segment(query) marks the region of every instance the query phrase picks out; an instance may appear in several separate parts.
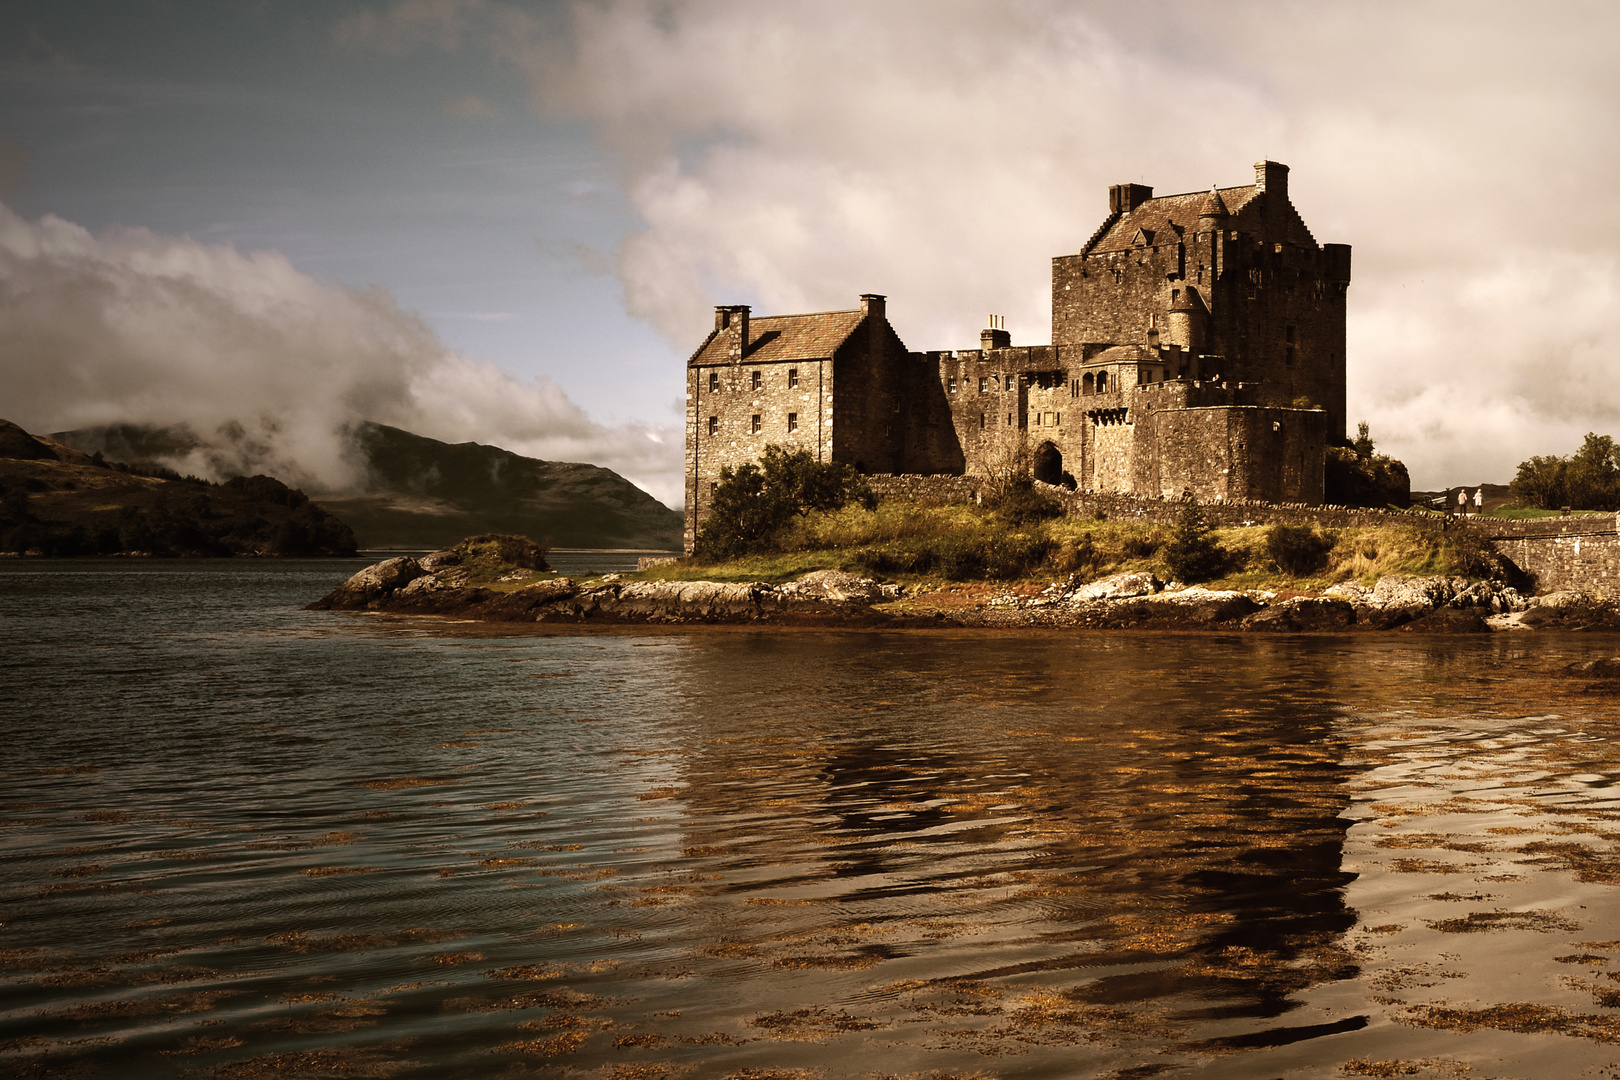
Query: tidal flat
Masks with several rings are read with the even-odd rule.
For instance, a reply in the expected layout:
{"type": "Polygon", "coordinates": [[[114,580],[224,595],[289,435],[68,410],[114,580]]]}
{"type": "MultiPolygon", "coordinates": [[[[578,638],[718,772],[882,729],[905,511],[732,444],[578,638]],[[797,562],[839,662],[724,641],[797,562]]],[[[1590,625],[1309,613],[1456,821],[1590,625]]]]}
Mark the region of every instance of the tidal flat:
{"type": "Polygon", "coordinates": [[[0,566],[0,694],[6,750],[0,772],[0,1073],[23,1076],[792,1078],[1267,1077],[1595,1078],[1620,1076],[1620,762],[1614,685],[1561,674],[1568,665],[1620,654],[1620,637],[1546,632],[1465,637],[746,629],[572,631],[301,611],[364,561],[303,562],[22,562],[0,566]]]}

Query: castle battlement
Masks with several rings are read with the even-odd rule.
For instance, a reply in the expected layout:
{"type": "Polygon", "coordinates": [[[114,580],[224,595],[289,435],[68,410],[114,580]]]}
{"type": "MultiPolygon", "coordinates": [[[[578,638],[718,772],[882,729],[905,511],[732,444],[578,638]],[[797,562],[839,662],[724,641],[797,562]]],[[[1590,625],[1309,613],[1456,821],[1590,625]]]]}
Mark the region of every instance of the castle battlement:
{"type": "Polygon", "coordinates": [[[1264,161],[1255,165],[1255,184],[1158,197],[1144,184],[1111,186],[1108,215],[1077,254],[1053,258],[1051,344],[1016,345],[995,317],[977,349],[909,351],[887,321],[885,296],[863,293],[857,309],[779,316],[754,316],[744,304],[717,307],[715,328],[687,361],[687,544],[690,551],[721,469],[756,460],[771,442],[874,475],[980,476],[1010,460],[1027,460],[1035,479],[1085,492],[1232,502],[1321,503],[1325,446],[1345,433],[1345,312],[1351,260],[1348,245],[1318,244],[1288,198],[1288,166],[1264,161]]]}

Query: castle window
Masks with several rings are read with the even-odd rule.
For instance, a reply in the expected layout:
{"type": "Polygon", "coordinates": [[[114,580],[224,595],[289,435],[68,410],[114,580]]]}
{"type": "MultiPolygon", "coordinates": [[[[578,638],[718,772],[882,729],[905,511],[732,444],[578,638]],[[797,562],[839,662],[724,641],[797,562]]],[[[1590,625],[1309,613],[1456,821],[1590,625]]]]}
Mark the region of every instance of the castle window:
{"type": "Polygon", "coordinates": [[[788,374],[788,388],[793,389],[799,387],[799,377],[797,369],[789,369],[788,374]]]}
{"type": "Polygon", "coordinates": [[[985,413],[981,413],[979,417],[979,426],[981,430],[986,429],[986,422],[987,418],[985,413]]]}
{"type": "Polygon", "coordinates": [[[1005,388],[1008,393],[1016,390],[1016,375],[1007,375],[1006,377],[1005,388]]]}
{"type": "Polygon", "coordinates": [[[1097,393],[1106,393],[1108,389],[1108,376],[1107,372],[1098,372],[1096,376],[1096,389],[1097,393]]]}
{"type": "Polygon", "coordinates": [[[787,419],[787,431],[794,432],[798,430],[798,413],[789,413],[787,419]]]}
{"type": "Polygon", "coordinates": [[[718,417],[712,415],[708,417],[707,427],[709,436],[715,435],[718,431],[718,417]]]}
{"type": "Polygon", "coordinates": [[[978,381],[978,389],[979,393],[983,394],[988,392],[988,377],[981,376],[978,381]]]}
{"type": "Polygon", "coordinates": [[[762,375],[760,371],[756,370],[751,372],[750,377],[750,388],[757,391],[762,388],[762,375]]]}
{"type": "Polygon", "coordinates": [[[760,414],[753,414],[751,417],[750,427],[751,433],[758,434],[762,429],[762,419],[760,414]]]}
{"type": "Polygon", "coordinates": [[[711,481],[709,485],[709,494],[711,498],[716,494],[718,485],[717,482],[711,481]]]}
{"type": "Polygon", "coordinates": [[[1007,415],[1007,425],[1012,427],[1013,419],[1013,414],[1009,412],[1007,415]]]}
{"type": "Polygon", "coordinates": [[[954,376],[949,376],[947,380],[947,385],[948,393],[953,395],[957,393],[957,378],[954,376]]]}
{"type": "Polygon", "coordinates": [[[720,381],[718,372],[712,370],[709,374],[709,391],[712,393],[719,391],[720,381]]]}
{"type": "Polygon", "coordinates": [[[1094,393],[1095,389],[1095,379],[1093,373],[1086,373],[1080,382],[1082,394],[1087,395],[1094,393]]]}
{"type": "Polygon", "coordinates": [[[1060,412],[1055,415],[1055,422],[1054,426],[1061,426],[1061,414],[1060,412]]]}

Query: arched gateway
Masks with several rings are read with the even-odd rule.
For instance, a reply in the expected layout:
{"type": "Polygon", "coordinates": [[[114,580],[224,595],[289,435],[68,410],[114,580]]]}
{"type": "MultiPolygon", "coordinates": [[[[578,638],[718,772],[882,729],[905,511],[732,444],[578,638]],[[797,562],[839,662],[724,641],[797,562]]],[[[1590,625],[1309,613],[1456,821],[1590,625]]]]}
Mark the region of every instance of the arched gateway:
{"type": "Polygon", "coordinates": [[[1045,441],[1035,451],[1032,462],[1032,474],[1035,480],[1052,485],[1060,485],[1063,475],[1063,465],[1062,454],[1051,441],[1045,441]]]}

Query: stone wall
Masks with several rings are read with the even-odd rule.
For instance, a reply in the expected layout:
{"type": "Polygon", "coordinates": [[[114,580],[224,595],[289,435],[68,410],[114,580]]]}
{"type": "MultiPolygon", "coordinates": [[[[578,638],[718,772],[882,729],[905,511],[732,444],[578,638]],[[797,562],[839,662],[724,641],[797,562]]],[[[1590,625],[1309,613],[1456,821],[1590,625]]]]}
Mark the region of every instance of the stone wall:
{"type": "Polygon", "coordinates": [[[871,475],[866,477],[869,486],[881,501],[903,501],[932,506],[974,501],[983,483],[979,478],[968,476],[902,474],[898,475],[871,475]]]}
{"type": "Polygon", "coordinates": [[[799,360],[774,363],[737,363],[687,368],[686,453],[686,551],[692,551],[697,527],[707,511],[710,495],[724,468],[760,459],[766,445],[774,443],[792,451],[806,450],[824,461],[831,450],[833,418],[831,394],[832,363],[828,360],[799,360]]]}
{"type": "Polygon", "coordinates": [[[1586,591],[1609,597],[1620,595],[1620,515],[1593,514],[1564,517],[1511,521],[1483,518],[1469,523],[1490,539],[1496,550],[1530,576],[1538,593],[1566,590],[1586,591]]]}

